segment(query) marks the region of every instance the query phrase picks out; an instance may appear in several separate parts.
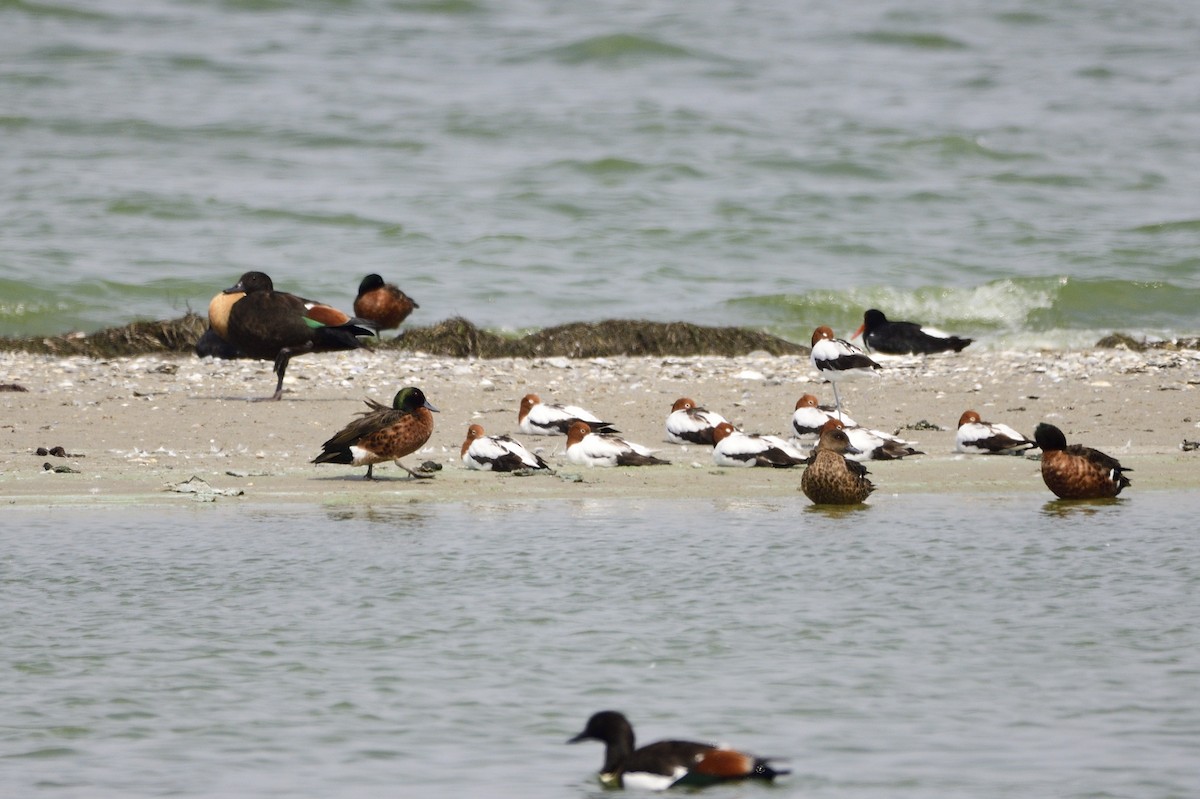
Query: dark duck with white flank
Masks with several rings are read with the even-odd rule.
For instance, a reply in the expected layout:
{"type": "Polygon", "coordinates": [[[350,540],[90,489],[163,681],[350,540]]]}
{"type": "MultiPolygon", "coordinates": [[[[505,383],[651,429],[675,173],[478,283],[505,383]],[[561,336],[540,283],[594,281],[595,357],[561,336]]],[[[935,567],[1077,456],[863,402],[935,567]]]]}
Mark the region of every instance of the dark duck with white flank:
{"type": "Polygon", "coordinates": [[[356,316],[376,323],[380,331],[396,328],[416,309],[420,307],[413,299],[393,284],[385,282],[379,274],[369,274],[361,281],[353,307],[356,316]]]}
{"type": "Polygon", "coordinates": [[[246,272],[237,284],[223,292],[236,297],[231,303],[210,303],[210,321],[212,328],[228,342],[249,357],[274,361],[274,370],[278,377],[275,394],[267,399],[278,400],[282,397],[284,377],[290,358],[302,354],[355,349],[363,346],[357,337],[375,335],[373,323],[352,317],[330,306],[283,292],[275,291],[271,278],[263,272],[246,272]]]}
{"type": "Polygon", "coordinates": [[[419,450],[431,436],[434,424],[432,413],[438,410],[430,404],[421,390],[414,387],[404,387],[396,394],[391,408],[370,399],[365,400],[369,409],[324,443],[322,451],[311,463],[333,463],[368,467],[364,479],[373,480],[373,465],[390,460],[414,478],[432,477],[416,473],[404,466],[399,459],[419,450]]]}
{"type": "Polygon", "coordinates": [[[1111,498],[1118,496],[1131,482],[1123,473],[1132,470],[1122,466],[1116,459],[1095,449],[1077,444],[1067,446],[1064,433],[1053,425],[1041,422],[1035,430],[1035,441],[1042,451],[1041,474],[1046,486],[1058,497],[1064,499],[1088,499],[1111,498]]]}
{"type": "Polygon", "coordinates": [[[955,336],[908,321],[891,321],[878,309],[870,309],[865,312],[863,323],[851,338],[861,335],[868,349],[887,354],[929,354],[947,351],[959,352],[971,343],[973,339],[955,336]]]}
{"type": "Polygon", "coordinates": [[[605,744],[604,764],[599,774],[602,785],[614,788],[634,787],[655,790],[686,786],[701,787],[716,783],[750,779],[771,781],[789,771],[773,768],[768,759],[713,744],[676,740],[663,740],[636,749],[633,727],[622,713],[610,710],[596,713],[589,719],[586,728],[567,742],[575,743],[585,740],[597,740],[605,744]]]}

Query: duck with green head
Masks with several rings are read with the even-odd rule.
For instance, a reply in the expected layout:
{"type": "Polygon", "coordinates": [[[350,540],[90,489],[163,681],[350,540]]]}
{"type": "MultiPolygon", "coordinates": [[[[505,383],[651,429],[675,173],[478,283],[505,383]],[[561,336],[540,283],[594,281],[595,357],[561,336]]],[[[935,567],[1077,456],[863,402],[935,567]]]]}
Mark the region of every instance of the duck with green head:
{"type": "Polygon", "coordinates": [[[432,476],[416,473],[404,466],[399,459],[420,449],[429,439],[433,430],[433,413],[438,410],[428,402],[422,391],[415,387],[404,387],[396,394],[390,408],[371,399],[364,400],[370,408],[324,443],[322,451],[311,463],[333,463],[367,467],[365,479],[373,479],[373,464],[391,460],[413,478],[424,478],[432,476]]]}

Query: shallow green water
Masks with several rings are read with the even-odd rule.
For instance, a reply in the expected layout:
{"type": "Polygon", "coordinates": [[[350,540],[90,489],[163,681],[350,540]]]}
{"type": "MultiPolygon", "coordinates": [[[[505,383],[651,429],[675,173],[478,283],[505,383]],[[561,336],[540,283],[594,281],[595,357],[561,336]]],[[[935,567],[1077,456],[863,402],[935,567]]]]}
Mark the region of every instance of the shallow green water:
{"type": "Polygon", "coordinates": [[[250,268],[271,272],[281,288],[347,306],[362,275],[376,271],[398,282],[422,304],[412,323],[429,323],[459,314],[492,329],[529,329],[566,321],[627,317],[760,326],[805,342],[818,323],[849,334],[867,306],[944,327],[1001,346],[1087,346],[1109,331],[1200,334],[1200,225],[1194,203],[1200,94],[1193,62],[1200,18],[1184,0],[1137,5],[860,2],[827,7],[790,3],[570,3],[378,0],[99,2],[11,2],[0,6],[0,217],[0,334],[50,334],[204,310],[210,297],[250,268]]]}

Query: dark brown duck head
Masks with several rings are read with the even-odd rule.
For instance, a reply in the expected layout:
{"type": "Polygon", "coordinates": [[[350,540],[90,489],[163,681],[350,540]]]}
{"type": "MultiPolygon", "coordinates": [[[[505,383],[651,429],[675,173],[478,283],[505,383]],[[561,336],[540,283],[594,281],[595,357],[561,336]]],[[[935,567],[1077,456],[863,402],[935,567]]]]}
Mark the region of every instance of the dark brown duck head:
{"type": "Polygon", "coordinates": [[[274,291],[272,279],[266,273],[255,271],[251,271],[243,274],[235,285],[225,290],[225,293],[231,294],[236,293],[244,293],[246,294],[263,291],[274,291]]]}

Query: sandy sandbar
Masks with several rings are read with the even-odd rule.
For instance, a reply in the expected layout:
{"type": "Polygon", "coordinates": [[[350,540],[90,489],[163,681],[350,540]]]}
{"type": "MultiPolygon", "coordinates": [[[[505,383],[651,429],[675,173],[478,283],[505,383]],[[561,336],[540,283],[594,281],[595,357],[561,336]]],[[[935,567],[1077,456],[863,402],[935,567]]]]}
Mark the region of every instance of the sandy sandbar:
{"type": "MultiPolygon", "coordinates": [[[[99,360],[0,353],[0,384],[17,384],[27,391],[0,393],[0,501],[17,506],[160,502],[178,504],[210,496],[177,493],[169,487],[196,477],[218,490],[243,493],[215,498],[221,502],[509,501],[514,499],[645,497],[795,497],[799,470],[716,468],[708,448],[666,443],[662,425],[673,401],[683,395],[723,414],[744,430],[788,435],[794,402],[805,392],[832,402],[832,394],[803,357],[789,356],[470,360],[361,350],[293,359],[281,402],[249,402],[270,393],[275,382],[268,363],[157,356],[99,360]],[[430,460],[443,466],[433,480],[409,481],[391,463],[376,466],[377,481],[362,480],[363,468],[310,464],[323,442],[362,409],[365,396],[387,402],[402,385],[420,386],[439,411],[435,433],[424,450],[405,459],[410,467],[430,460]],[[517,404],[528,393],[585,406],[673,462],[665,467],[586,469],[565,462],[562,437],[527,437],[517,431],[517,404]],[[480,423],[488,433],[513,433],[557,468],[555,475],[516,476],[468,471],[459,461],[459,448],[470,423],[480,423]],[[68,457],[36,454],[60,446],[68,457]]],[[[869,466],[878,489],[871,501],[901,493],[1045,491],[1035,461],[1024,457],[966,456],[953,452],[956,420],[968,408],[1029,434],[1040,420],[1063,428],[1069,441],[1100,448],[1133,469],[1130,496],[1147,491],[1200,489],[1200,451],[1185,451],[1183,443],[1200,439],[1200,351],[1133,351],[1117,350],[1041,353],[987,352],[885,359],[880,379],[845,386],[841,396],[858,423],[903,435],[926,454],[869,466]],[[905,429],[922,421],[942,430],[905,429]]]]}

